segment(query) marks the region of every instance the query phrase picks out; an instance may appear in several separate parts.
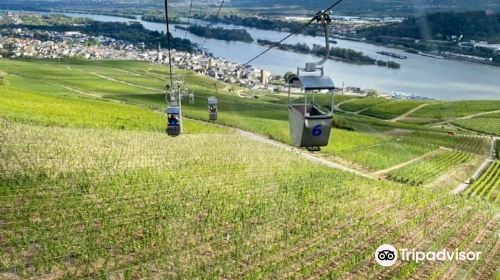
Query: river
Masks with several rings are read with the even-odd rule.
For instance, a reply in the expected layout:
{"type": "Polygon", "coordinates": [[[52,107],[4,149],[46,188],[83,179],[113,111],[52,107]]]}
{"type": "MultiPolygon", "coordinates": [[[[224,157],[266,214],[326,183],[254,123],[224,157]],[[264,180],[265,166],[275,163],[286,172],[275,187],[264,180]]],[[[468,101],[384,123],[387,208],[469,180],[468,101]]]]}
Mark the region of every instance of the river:
{"type": "MultiPolygon", "coordinates": [[[[388,93],[396,91],[438,99],[452,100],[475,99],[500,99],[500,67],[468,62],[433,58],[407,53],[397,49],[388,48],[367,43],[344,40],[337,40],[337,47],[350,48],[364,53],[376,59],[393,60],[401,64],[401,69],[392,69],[371,65],[357,65],[331,60],[325,63],[325,73],[335,81],[338,86],[345,85],[377,90],[388,93]],[[409,59],[401,60],[379,55],[377,51],[386,51],[405,55],[409,59]]],[[[283,74],[289,71],[295,71],[298,66],[303,67],[306,62],[319,60],[319,57],[274,49],[252,63],[253,66],[266,69],[275,74],[283,74]]],[[[252,43],[207,39],[204,47],[215,56],[239,63],[244,63],[265,49],[256,42],[252,43]]],[[[261,39],[277,41],[281,39],[289,33],[223,24],[216,24],[215,26],[246,29],[255,40],[261,39]]],[[[72,17],[86,17],[97,21],[116,22],[128,22],[132,20],[120,17],[89,14],[63,13],[72,17]]],[[[286,43],[294,44],[298,42],[305,43],[311,46],[315,44],[324,44],[324,38],[302,35],[294,35],[288,39],[286,43]]],[[[165,24],[148,22],[137,19],[145,28],[151,30],[162,31],[166,30],[165,24]]],[[[186,38],[195,43],[201,44],[205,38],[188,33],[186,38]]],[[[175,37],[184,38],[186,32],[175,28],[173,23],[171,31],[175,37]]],[[[199,20],[191,20],[196,23],[206,24],[206,22],[199,20]]]]}

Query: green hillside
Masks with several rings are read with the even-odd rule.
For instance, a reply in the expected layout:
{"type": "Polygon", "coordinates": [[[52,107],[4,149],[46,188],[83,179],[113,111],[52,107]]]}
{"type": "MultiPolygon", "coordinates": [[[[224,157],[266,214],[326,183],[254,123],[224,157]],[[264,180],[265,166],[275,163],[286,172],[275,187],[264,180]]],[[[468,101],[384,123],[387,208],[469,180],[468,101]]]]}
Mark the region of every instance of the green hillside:
{"type": "MultiPolygon", "coordinates": [[[[165,135],[164,97],[163,88],[169,74],[163,66],[131,61],[77,61],[0,60],[0,73],[7,82],[0,86],[0,256],[0,279],[196,279],[256,279],[309,278],[336,279],[349,277],[387,279],[470,277],[474,279],[495,279],[500,260],[497,256],[498,205],[491,195],[455,196],[448,193],[470,176],[489,150],[491,139],[473,136],[466,132],[448,135],[446,129],[395,122],[347,113],[339,115],[353,130],[335,128],[332,132],[330,145],[312,156],[355,170],[363,176],[320,164],[289,148],[279,148],[259,139],[259,135],[289,144],[286,98],[280,95],[257,93],[220,83],[216,94],[212,79],[186,71],[175,70],[175,78],[195,92],[195,105],[183,103],[185,134],[172,138],[165,135]],[[387,270],[373,261],[374,250],[385,242],[399,247],[416,246],[420,250],[464,248],[482,252],[483,259],[478,262],[401,262],[387,270]],[[207,97],[213,95],[219,98],[220,119],[215,123],[207,123],[207,97]],[[448,185],[432,186],[433,181],[449,176],[448,185]],[[237,129],[253,131],[257,136],[249,137],[237,129]]],[[[497,194],[500,187],[485,179],[475,190],[487,189],[489,194],[497,194]]],[[[488,175],[497,182],[500,174],[489,171],[488,175]]]]}
{"type": "Polygon", "coordinates": [[[449,39],[453,36],[458,36],[462,35],[464,41],[475,40],[483,40],[492,43],[496,43],[500,42],[500,15],[496,14],[487,15],[484,11],[474,11],[476,12],[453,13],[437,13],[416,17],[411,17],[403,22],[380,27],[375,27],[362,31],[360,34],[374,40],[378,36],[394,36],[396,33],[398,37],[431,40],[438,40],[449,39]],[[422,29],[424,25],[428,33],[424,33],[422,29]]]}

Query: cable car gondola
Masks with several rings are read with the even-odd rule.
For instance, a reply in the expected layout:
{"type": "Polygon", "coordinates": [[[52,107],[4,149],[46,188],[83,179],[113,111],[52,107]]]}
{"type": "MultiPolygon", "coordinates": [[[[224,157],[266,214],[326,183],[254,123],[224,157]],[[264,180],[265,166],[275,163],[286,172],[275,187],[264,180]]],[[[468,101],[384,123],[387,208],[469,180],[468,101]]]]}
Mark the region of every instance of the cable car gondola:
{"type": "Polygon", "coordinates": [[[330,46],[328,31],[328,26],[331,20],[327,13],[321,12],[317,15],[317,19],[323,26],[325,31],[326,51],[325,57],[320,62],[314,63],[306,63],[306,67],[302,68],[297,68],[297,74],[290,78],[288,81],[289,88],[288,93],[289,100],[288,105],[290,133],[293,146],[304,147],[313,150],[318,150],[320,146],[328,146],[333,117],[333,91],[335,87],[333,82],[329,77],[325,76],[323,67],[318,67],[326,62],[329,58],[330,46]],[[315,103],[315,95],[317,91],[326,91],[330,92],[330,108],[323,108],[319,105],[315,103]],[[296,103],[292,103],[290,91],[292,84],[300,86],[304,93],[304,102],[296,103]],[[312,98],[308,98],[308,94],[312,94],[312,98]]]}
{"type": "Polygon", "coordinates": [[[209,120],[212,121],[216,121],[218,118],[218,102],[217,98],[212,96],[208,98],[208,108],[209,120]]]}
{"type": "Polygon", "coordinates": [[[177,103],[176,97],[172,97],[172,99],[170,105],[168,106],[166,111],[167,115],[167,134],[170,136],[177,136],[181,134],[181,111],[180,107],[177,103]]]}
{"type": "Polygon", "coordinates": [[[289,90],[289,103],[288,107],[289,115],[289,122],[291,139],[293,146],[310,148],[312,149],[328,145],[330,133],[332,125],[333,113],[330,109],[324,108],[314,102],[315,98],[315,91],[322,90],[326,90],[330,91],[332,104],[330,108],[333,108],[333,95],[332,91],[335,87],[331,79],[324,76],[300,75],[300,67],[297,78],[301,85],[301,87],[305,92],[303,103],[292,103],[289,90]],[[307,97],[312,92],[312,98],[307,97]]]}

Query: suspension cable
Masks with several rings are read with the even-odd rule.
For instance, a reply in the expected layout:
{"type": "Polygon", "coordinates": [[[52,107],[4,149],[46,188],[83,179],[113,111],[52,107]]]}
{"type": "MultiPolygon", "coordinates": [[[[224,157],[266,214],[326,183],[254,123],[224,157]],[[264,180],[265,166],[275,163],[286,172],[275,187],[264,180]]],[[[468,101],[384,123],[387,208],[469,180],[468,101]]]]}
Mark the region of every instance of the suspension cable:
{"type": "Polygon", "coordinates": [[[190,3],[188,16],[187,27],[185,31],[184,39],[186,39],[188,33],[188,29],[190,25],[191,15],[193,4],[193,0],[191,0],[190,3]]]}
{"type": "Polygon", "coordinates": [[[317,14],[311,19],[308,22],[296,29],[279,41],[275,43],[262,52],[257,55],[245,63],[244,62],[244,66],[246,66],[268,52],[272,49],[278,46],[283,42],[292,36],[298,33],[304,29],[319,18],[323,17],[326,14],[332,9],[339,4],[345,0],[338,0],[329,7],[326,9],[322,11],[317,14]]]}
{"type": "MultiPolygon", "coordinates": [[[[225,0],[222,0],[222,1],[217,12],[215,19],[216,21],[218,18],[220,13],[223,6],[225,2],[225,0]]],[[[200,48],[201,49],[203,49],[203,47],[207,39],[206,37],[205,37],[203,42],[200,48]]],[[[209,27],[213,25],[211,22],[208,26],[209,27]]]]}
{"type": "MultiPolygon", "coordinates": [[[[164,0],[164,5],[166,24],[166,30],[168,54],[169,61],[170,89],[171,90],[173,90],[173,79],[172,66],[171,47],[171,37],[169,23],[169,21],[168,0],[164,0]]],[[[165,99],[168,104],[168,91],[166,91],[165,95],[165,99]]]]}

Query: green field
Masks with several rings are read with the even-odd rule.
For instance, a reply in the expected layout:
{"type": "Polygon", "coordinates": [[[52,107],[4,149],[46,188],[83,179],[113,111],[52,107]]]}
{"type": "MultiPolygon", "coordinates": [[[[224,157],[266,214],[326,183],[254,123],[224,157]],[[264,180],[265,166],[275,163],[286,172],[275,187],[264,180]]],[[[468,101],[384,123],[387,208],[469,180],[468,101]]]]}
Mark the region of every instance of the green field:
{"type": "Polygon", "coordinates": [[[346,102],[340,105],[340,109],[347,111],[354,112],[356,112],[370,108],[376,105],[385,103],[390,101],[388,100],[389,99],[372,97],[373,98],[362,98],[354,99],[351,101],[346,102]]]}
{"type": "MultiPolygon", "coordinates": [[[[119,61],[104,61],[92,62],[77,60],[55,61],[38,61],[6,60],[0,62],[0,71],[6,72],[10,87],[24,89],[30,92],[44,93],[48,99],[52,95],[70,97],[103,98],[134,104],[161,111],[165,109],[164,95],[161,91],[163,85],[167,83],[168,71],[162,66],[139,62],[119,61]],[[143,88],[158,88],[157,92],[143,88]]],[[[331,145],[322,149],[326,155],[342,159],[355,165],[371,171],[386,168],[393,164],[398,164],[423,154],[439,145],[482,154],[489,149],[489,143],[467,139],[465,146],[463,138],[448,137],[441,129],[408,124],[391,123],[361,116],[339,116],[335,120],[343,120],[348,127],[358,131],[334,130],[331,135],[331,145]],[[436,132],[430,135],[422,134],[416,139],[415,135],[386,135],[392,131],[399,129],[436,132]],[[378,147],[370,147],[384,142],[391,142],[378,147]]],[[[286,97],[279,95],[267,95],[257,94],[257,98],[241,98],[227,89],[242,90],[237,87],[218,82],[219,93],[215,93],[214,80],[183,70],[175,70],[175,78],[184,82],[186,87],[195,92],[196,104],[191,105],[184,102],[183,113],[190,118],[201,120],[207,120],[206,98],[217,94],[219,101],[219,123],[224,125],[251,131],[285,143],[290,143],[286,102],[286,97]]],[[[409,101],[391,101],[380,98],[355,98],[345,104],[360,106],[380,104],[375,107],[393,103],[402,104],[402,110],[398,106],[390,107],[392,116],[399,114],[398,110],[407,112],[409,101]]],[[[316,101],[325,105],[330,103],[329,96],[319,94],[316,101]]],[[[147,116],[131,117],[138,122],[131,126],[146,126],[141,119],[147,116]]],[[[80,118],[79,114],[74,115],[79,119],[67,121],[74,124],[85,122],[85,116],[80,118]]],[[[336,96],[335,101],[337,103],[351,99],[351,96],[336,96]]],[[[116,119],[117,126],[122,127],[118,114],[109,115],[116,119]]],[[[155,126],[162,127],[159,116],[155,126]]],[[[30,121],[36,123],[37,119],[34,115],[30,121]]],[[[251,93],[244,93],[245,96],[255,96],[251,93]]],[[[14,112],[15,118],[22,117],[14,112]]]]}
{"type": "Polygon", "coordinates": [[[405,121],[413,123],[430,123],[443,121],[472,115],[485,112],[500,110],[500,100],[495,100],[493,101],[490,100],[486,101],[467,101],[445,102],[435,102],[417,111],[409,116],[405,121]]]}
{"type": "Polygon", "coordinates": [[[474,136],[476,135],[448,135],[440,133],[424,132],[416,132],[406,137],[405,136],[404,141],[412,144],[429,146],[435,148],[444,147],[454,149],[485,156],[490,152],[491,142],[489,138],[474,136]]]}
{"type": "Polygon", "coordinates": [[[483,133],[491,135],[500,136],[500,116],[496,115],[499,117],[480,117],[468,119],[457,120],[453,121],[453,124],[466,129],[483,133]]]}
{"type": "Polygon", "coordinates": [[[427,159],[406,166],[396,170],[388,174],[388,179],[398,182],[414,186],[421,186],[431,182],[440,174],[458,164],[466,162],[470,157],[465,153],[449,151],[445,151],[427,159]]]}
{"type": "MultiPolygon", "coordinates": [[[[360,178],[307,163],[297,156],[231,134],[193,135],[170,138],[161,133],[98,129],[43,127],[2,122],[1,137],[3,141],[1,173],[2,243],[0,270],[22,276],[57,278],[143,277],[192,278],[196,276],[234,278],[274,278],[289,275],[302,278],[318,274],[331,277],[344,276],[350,271],[383,275],[388,272],[371,264],[372,250],[381,242],[403,242],[408,234],[436,230],[422,245],[424,249],[449,242],[459,235],[464,245],[480,249],[486,254],[494,254],[492,243],[496,238],[494,234],[484,235],[482,244],[472,242],[477,233],[469,227],[486,227],[493,215],[483,206],[466,207],[471,203],[464,199],[446,196],[436,201],[432,192],[411,190],[387,183],[360,178]],[[324,267],[333,262],[340,265],[325,272],[324,267]],[[445,216],[450,225],[444,226],[440,222],[445,216]],[[360,245],[368,239],[372,240],[368,247],[360,245]],[[456,207],[452,213],[446,207],[456,207]]],[[[409,272],[423,272],[423,267],[408,263],[392,270],[391,275],[404,277],[409,272]]],[[[472,277],[483,271],[479,268],[466,267],[472,277]]],[[[442,266],[436,266],[432,271],[440,276],[442,266]]]]}
{"type": "MultiPolygon", "coordinates": [[[[498,255],[498,205],[491,200],[451,195],[446,191],[413,187],[411,181],[363,177],[314,163],[302,155],[242,136],[235,128],[253,132],[289,144],[288,117],[285,96],[243,91],[244,98],[228,91],[231,86],[219,82],[216,95],[212,79],[177,69],[174,76],[195,92],[195,105],[183,104],[185,134],[174,138],[165,136],[164,95],[161,91],[169,73],[161,66],[138,62],[110,61],[40,61],[0,60],[0,69],[7,81],[0,90],[0,279],[334,279],[345,278],[372,279],[445,278],[495,279],[500,262],[498,255]],[[373,254],[378,246],[385,243],[426,251],[443,248],[481,251],[483,258],[478,262],[399,262],[391,268],[384,268],[374,263],[373,254]],[[218,96],[220,113],[217,124],[207,123],[207,97],[218,96]]],[[[316,155],[369,173],[407,162],[442,147],[455,149],[395,170],[411,169],[415,181],[429,182],[466,160],[471,152],[484,157],[490,146],[489,139],[467,135],[450,136],[440,128],[387,122],[361,116],[339,115],[353,130],[333,129],[329,145],[316,155]]]]}
{"type": "Polygon", "coordinates": [[[398,141],[392,141],[357,149],[353,149],[341,152],[340,152],[339,156],[349,161],[352,161],[355,165],[360,167],[369,171],[376,171],[391,167],[392,166],[406,162],[430,152],[434,148],[426,146],[410,144],[398,141]]]}
{"type": "MultiPolygon", "coordinates": [[[[0,87],[0,117],[7,120],[29,124],[48,126],[82,127],[97,128],[113,128],[131,130],[138,130],[161,131],[165,130],[166,121],[163,114],[137,107],[107,100],[99,100],[69,96],[55,96],[37,93],[11,88],[6,88],[0,87]]],[[[193,120],[185,120],[184,124],[186,133],[196,133],[219,132],[225,130],[217,127],[209,127],[193,120]]]]}
{"type": "Polygon", "coordinates": [[[361,112],[361,114],[382,119],[392,119],[402,115],[415,108],[425,103],[423,101],[405,100],[394,100],[396,101],[384,102],[371,107],[365,111],[361,112]]]}
{"type": "Polygon", "coordinates": [[[353,100],[357,97],[349,95],[336,95],[335,98],[335,102],[336,104],[348,101],[349,100],[353,100]]]}
{"type": "Polygon", "coordinates": [[[482,197],[498,204],[500,204],[500,161],[496,160],[491,165],[480,178],[465,191],[465,194],[471,197],[482,197]]]}

